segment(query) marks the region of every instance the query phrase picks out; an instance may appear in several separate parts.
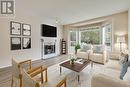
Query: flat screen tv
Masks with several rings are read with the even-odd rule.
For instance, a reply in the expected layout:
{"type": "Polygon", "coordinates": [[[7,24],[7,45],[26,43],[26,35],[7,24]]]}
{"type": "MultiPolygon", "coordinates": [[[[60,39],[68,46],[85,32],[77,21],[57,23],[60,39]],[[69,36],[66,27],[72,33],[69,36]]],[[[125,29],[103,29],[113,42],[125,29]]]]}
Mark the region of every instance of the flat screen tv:
{"type": "Polygon", "coordinates": [[[44,37],[57,37],[57,28],[56,27],[44,24],[42,24],[42,26],[40,27],[42,27],[41,31],[41,35],[44,37]]]}

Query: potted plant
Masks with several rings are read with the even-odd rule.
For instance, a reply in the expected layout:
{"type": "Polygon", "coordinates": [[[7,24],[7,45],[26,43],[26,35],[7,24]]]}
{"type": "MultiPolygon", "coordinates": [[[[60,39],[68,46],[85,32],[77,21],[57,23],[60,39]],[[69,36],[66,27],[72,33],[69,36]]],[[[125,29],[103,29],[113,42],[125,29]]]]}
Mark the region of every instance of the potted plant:
{"type": "Polygon", "coordinates": [[[74,63],[76,59],[75,57],[71,55],[70,58],[70,64],[73,65],[74,65],[74,63]]]}
{"type": "Polygon", "coordinates": [[[75,54],[77,54],[77,50],[80,49],[80,44],[76,44],[75,47],[75,54]]]}

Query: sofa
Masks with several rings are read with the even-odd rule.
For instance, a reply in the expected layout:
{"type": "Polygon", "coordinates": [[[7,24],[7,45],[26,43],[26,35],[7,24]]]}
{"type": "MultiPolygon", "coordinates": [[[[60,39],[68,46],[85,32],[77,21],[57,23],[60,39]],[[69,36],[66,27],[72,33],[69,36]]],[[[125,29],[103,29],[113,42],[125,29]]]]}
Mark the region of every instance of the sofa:
{"type": "Polygon", "coordinates": [[[105,45],[93,45],[93,51],[90,53],[89,58],[90,59],[94,62],[98,63],[105,64],[107,59],[107,53],[105,45]]]}
{"type": "Polygon", "coordinates": [[[80,58],[88,59],[89,57],[89,55],[92,51],[92,45],[86,44],[85,45],[81,45],[81,48],[77,50],[77,52],[76,56],[80,58]]]}
{"type": "Polygon", "coordinates": [[[130,87],[130,83],[126,81],[121,80],[113,77],[113,78],[109,76],[103,74],[100,74],[93,76],[91,80],[91,87],[130,87]]]}
{"type": "Polygon", "coordinates": [[[125,75],[123,79],[124,80],[120,80],[120,78],[115,78],[112,74],[108,76],[109,75],[104,74],[100,74],[102,73],[93,76],[91,80],[91,87],[130,87],[130,67],[129,67],[126,74],[125,75]]]}

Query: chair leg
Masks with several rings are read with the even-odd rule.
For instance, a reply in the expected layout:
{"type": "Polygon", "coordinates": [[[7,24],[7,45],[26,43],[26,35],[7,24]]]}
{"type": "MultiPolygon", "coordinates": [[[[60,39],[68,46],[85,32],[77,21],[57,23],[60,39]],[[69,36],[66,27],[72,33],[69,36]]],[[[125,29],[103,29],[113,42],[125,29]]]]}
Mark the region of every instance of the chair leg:
{"type": "Polygon", "coordinates": [[[13,85],[14,81],[12,77],[11,86],[12,87],[13,87],[13,85]]]}
{"type": "Polygon", "coordinates": [[[66,85],[66,81],[65,80],[64,87],[68,87],[66,85]]]}
{"type": "Polygon", "coordinates": [[[43,83],[43,77],[42,66],[41,69],[41,83],[43,83]]]}
{"type": "Polygon", "coordinates": [[[19,77],[20,77],[20,87],[22,87],[23,83],[22,76],[21,73],[19,77]]]}
{"type": "Polygon", "coordinates": [[[45,82],[48,82],[48,79],[47,70],[46,68],[45,75],[45,82]]]}

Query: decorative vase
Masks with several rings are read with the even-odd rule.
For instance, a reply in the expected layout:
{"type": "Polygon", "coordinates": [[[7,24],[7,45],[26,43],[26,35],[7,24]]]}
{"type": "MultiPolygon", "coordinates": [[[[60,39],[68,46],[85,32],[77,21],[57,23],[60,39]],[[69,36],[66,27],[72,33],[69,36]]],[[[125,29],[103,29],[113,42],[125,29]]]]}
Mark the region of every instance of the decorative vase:
{"type": "Polygon", "coordinates": [[[75,61],[74,60],[70,60],[70,64],[73,65],[74,65],[75,61]]]}

